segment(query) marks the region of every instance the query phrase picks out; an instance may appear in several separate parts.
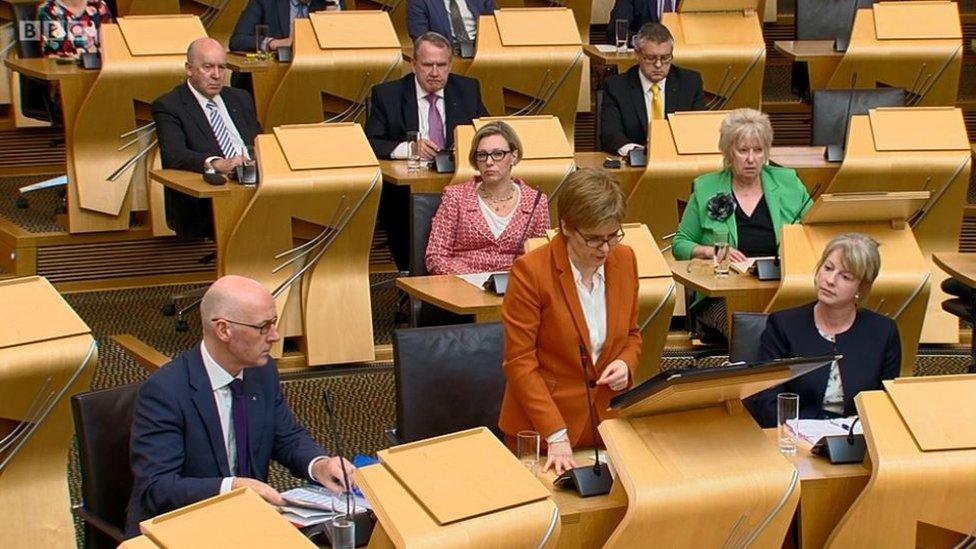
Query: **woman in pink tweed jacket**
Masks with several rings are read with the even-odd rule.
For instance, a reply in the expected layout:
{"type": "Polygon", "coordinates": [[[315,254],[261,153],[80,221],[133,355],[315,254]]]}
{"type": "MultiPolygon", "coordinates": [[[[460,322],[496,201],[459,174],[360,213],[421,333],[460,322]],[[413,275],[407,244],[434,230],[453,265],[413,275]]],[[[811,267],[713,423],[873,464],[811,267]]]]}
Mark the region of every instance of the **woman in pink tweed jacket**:
{"type": "Polygon", "coordinates": [[[463,183],[449,186],[444,189],[442,201],[433,219],[425,257],[429,274],[461,274],[508,270],[516,257],[522,253],[524,239],[542,236],[549,227],[549,215],[547,197],[517,178],[511,178],[511,169],[520,159],[522,147],[512,128],[503,122],[497,121],[483,126],[473,137],[469,163],[481,174],[463,183]]]}

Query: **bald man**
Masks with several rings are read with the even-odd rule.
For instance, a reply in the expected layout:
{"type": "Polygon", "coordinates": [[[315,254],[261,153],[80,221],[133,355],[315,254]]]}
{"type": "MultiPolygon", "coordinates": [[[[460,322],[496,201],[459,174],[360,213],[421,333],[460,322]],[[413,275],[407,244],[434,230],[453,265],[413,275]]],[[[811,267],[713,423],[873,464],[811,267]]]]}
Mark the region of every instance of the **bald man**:
{"type": "MultiPolygon", "coordinates": [[[[163,168],[179,169],[201,173],[207,170],[229,175],[244,161],[248,147],[253,147],[255,136],[261,131],[257,119],[252,98],[246,91],[224,86],[227,56],[223,46],[215,40],[204,37],[192,42],[187,51],[186,70],[187,80],[154,101],[151,108],[155,122],[163,168]]],[[[210,237],[213,233],[212,217],[209,200],[196,199],[166,187],[166,223],[183,238],[210,237]]]]}
{"type": "MultiPolygon", "coordinates": [[[[280,390],[275,361],[268,353],[279,338],[275,302],[269,292],[256,281],[238,276],[224,276],[211,285],[200,304],[203,341],[151,375],[139,390],[132,427],[130,461],[135,480],[127,511],[127,536],[138,535],[138,522],[239,487],[250,487],[271,504],[284,504],[280,494],[265,483],[271,458],[285,466],[296,476],[320,483],[335,492],[344,489],[340,457],[329,457],[295,419],[280,390]]],[[[349,476],[355,468],[345,461],[349,476]]]]}

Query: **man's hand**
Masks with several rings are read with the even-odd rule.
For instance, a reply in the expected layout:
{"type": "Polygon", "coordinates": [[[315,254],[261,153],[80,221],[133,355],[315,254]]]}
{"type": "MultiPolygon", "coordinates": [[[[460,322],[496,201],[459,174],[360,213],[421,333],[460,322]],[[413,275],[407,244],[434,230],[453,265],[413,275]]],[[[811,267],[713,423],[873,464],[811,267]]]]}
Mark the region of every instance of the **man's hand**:
{"type": "Polygon", "coordinates": [[[418,139],[420,156],[426,160],[432,160],[440,150],[438,146],[428,139],[424,138],[418,139]]]}
{"type": "Polygon", "coordinates": [[[549,468],[553,468],[556,474],[560,475],[564,472],[577,466],[573,458],[573,452],[569,441],[560,441],[548,444],[547,459],[543,472],[548,472],[549,468]]]}
{"type": "Polygon", "coordinates": [[[340,492],[348,491],[344,483],[344,479],[341,462],[345,462],[345,468],[353,488],[357,487],[356,483],[353,478],[354,473],[356,469],[349,461],[338,457],[329,457],[331,458],[321,459],[314,463],[312,472],[315,480],[333,492],[340,492]]]}
{"type": "Polygon", "coordinates": [[[629,370],[627,365],[623,360],[617,359],[608,364],[599,378],[596,382],[597,385],[608,385],[611,390],[616,391],[621,391],[627,387],[629,378],[629,370]]]}
{"type": "Polygon", "coordinates": [[[286,504],[281,495],[272,487],[258,480],[252,478],[238,477],[234,477],[231,486],[232,489],[244,487],[250,488],[263,498],[264,500],[273,505],[280,506],[286,504]]]}
{"type": "Polygon", "coordinates": [[[211,164],[215,170],[221,173],[228,174],[235,170],[237,166],[242,165],[247,160],[245,156],[241,155],[237,155],[230,158],[219,158],[212,161],[211,164]]]}
{"type": "Polygon", "coordinates": [[[273,39],[269,41],[268,46],[269,50],[274,51],[281,47],[291,47],[292,43],[292,39],[290,36],[286,38],[279,38],[273,39]]]}

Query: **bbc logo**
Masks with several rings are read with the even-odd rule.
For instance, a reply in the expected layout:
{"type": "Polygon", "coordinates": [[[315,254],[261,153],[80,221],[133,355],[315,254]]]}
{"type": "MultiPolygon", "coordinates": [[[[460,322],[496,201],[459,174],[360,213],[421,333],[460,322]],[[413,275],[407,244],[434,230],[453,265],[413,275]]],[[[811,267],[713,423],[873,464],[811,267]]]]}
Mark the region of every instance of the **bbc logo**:
{"type": "Polygon", "coordinates": [[[43,35],[49,39],[60,39],[65,36],[65,32],[59,21],[34,21],[21,21],[19,24],[19,40],[24,42],[35,41],[40,41],[43,35]]]}

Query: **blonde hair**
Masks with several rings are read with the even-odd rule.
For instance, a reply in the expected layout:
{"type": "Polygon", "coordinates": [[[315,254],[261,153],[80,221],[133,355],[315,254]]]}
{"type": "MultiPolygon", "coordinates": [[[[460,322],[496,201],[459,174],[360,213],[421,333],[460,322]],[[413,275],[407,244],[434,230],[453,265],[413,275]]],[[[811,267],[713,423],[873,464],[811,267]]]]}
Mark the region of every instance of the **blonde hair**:
{"type": "Polygon", "coordinates": [[[522,155],[522,145],[520,140],[512,127],[503,121],[496,120],[486,124],[476,131],[472,139],[468,157],[469,165],[478,172],[477,158],[476,160],[477,148],[483,138],[495,135],[500,135],[505,139],[516,161],[521,159],[522,155]]]}
{"type": "Polygon", "coordinates": [[[838,235],[828,242],[824,249],[821,257],[816,266],[815,274],[819,272],[829,255],[836,250],[841,250],[842,261],[846,270],[858,278],[862,287],[870,287],[878,276],[881,265],[878,242],[866,235],[861,233],[852,232],[838,235]]]}
{"type": "Polygon", "coordinates": [[[732,111],[724,118],[720,126],[719,148],[723,157],[723,165],[726,169],[733,165],[733,152],[737,144],[747,139],[756,138],[764,145],[764,163],[768,162],[773,139],[773,130],[768,115],[757,110],[749,108],[741,108],[732,111]]]}
{"type": "Polygon", "coordinates": [[[618,182],[606,171],[600,168],[583,168],[569,175],[558,193],[557,202],[559,221],[572,229],[593,228],[610,221],[622,224],[626,211],[626,202],[618,182]]]}

